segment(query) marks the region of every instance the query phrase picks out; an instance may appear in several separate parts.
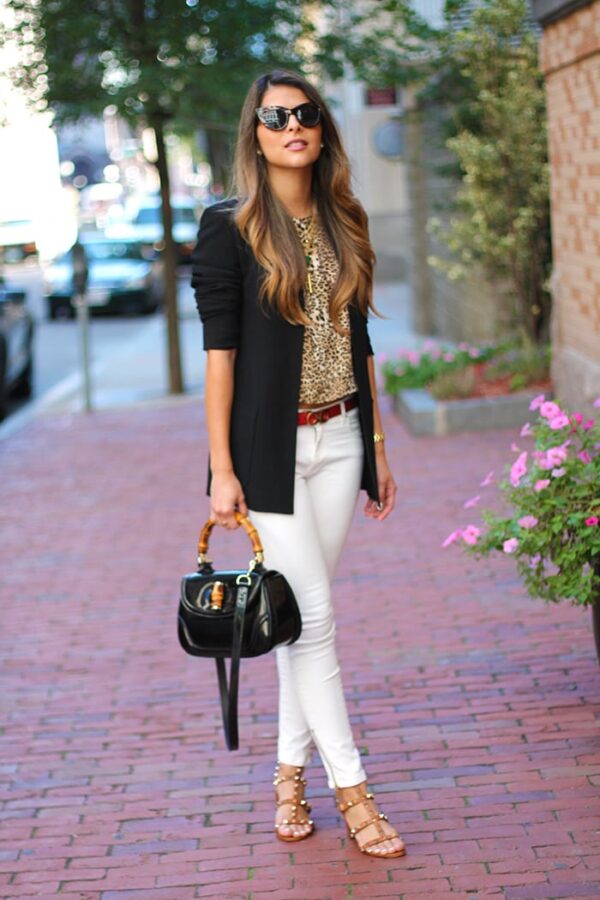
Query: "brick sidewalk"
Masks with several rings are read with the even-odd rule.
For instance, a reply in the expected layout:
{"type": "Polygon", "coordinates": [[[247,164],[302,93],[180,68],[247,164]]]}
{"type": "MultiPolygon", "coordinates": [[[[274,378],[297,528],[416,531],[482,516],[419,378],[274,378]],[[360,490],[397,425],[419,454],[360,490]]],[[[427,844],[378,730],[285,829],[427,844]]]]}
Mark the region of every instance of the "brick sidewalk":
{"type": "MultiPolygon", "coordinates": [[[[336,584],[338,640],[353,723],[372,784],[387,814],[407,838],[408,857],[387,862],[368,859],[347,842],[318,761],[307,770],[309,796],[319,831],[307,842],[287,846],[273,839],[272,775],[276,734],[276,684],[274,659],[248,660],[243,667],[241,751],[228,755],[222,741],[213,664],[186,657],[176,643],[175,617],[179,575],[193,568],[198,527],[205,516],[205,440],[197,401],[185,400],[152,408],[39,418],[0,445],[2,481],[1,616],[4,727],[0,728],[0,894],[3,898],[62,895],[90,900],[121,898],[349,898],[567,898],[600,896],[600,755],[598,743],[599,675],[587,611],[528,600],[518,582],[511,560],[477,563],[438,545],[450,530],[469,521],[460,507],[489,469],[501,467],[513,434],[502,432],[415,440],[388,416],[390,454],[400,487],[399,510],[387,524],[370,523],[358,514],[336,584]]],[[[242,535],[216,535],[212,553],[218,562],[240,563],[250,556],[242,535]]]]}

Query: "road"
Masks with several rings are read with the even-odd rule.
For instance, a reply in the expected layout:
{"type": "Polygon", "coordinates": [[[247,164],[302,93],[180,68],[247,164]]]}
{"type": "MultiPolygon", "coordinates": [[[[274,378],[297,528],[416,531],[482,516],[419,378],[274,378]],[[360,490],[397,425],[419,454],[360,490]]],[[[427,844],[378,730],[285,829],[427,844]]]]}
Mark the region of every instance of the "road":
{"type": "MultiPolygon", "coordinates": [[[[24,265],[5,267],[4,276],[8,286],[27,290],[27,306],[35,321],[33,394],[30,401],[13,399],[9,407],[9,415],[23,408],[27,403],[40,398],[52,388],[79,370],[81,363],[81,345],[79,325],[76,320],[62,320],[52,321],[48,319],[43,294],[43,275],[38,265],[24,265]]],[[[161,310],[150,316],[92,316],[90,328],[90,348],[92,364],[106,360],[119,353],[129,342],[138,337],[153,319],[162,319],[163,314],[161,310]]],[[[182,269],[179,274],[178,285],[178,300],[183,333],[193,329],[196,337],[200,341],[199,323],[189,282],[189,271],[182,269]]]]}

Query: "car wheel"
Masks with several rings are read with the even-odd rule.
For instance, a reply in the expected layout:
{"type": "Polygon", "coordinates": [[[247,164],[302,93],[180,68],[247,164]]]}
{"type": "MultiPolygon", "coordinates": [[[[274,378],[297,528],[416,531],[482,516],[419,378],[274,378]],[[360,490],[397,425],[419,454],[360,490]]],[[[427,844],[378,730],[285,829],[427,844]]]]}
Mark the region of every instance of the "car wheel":
{"type": "Polygon", "coordinates": [[[75,310],[70,304],[62,303],[50,308],[49,313],[49,318],[53,320],[62,320],[73,319],[75,316],[75,310]]]}
{"type": "Polygon", "coordinates": [[[33,370],[32,359],[30,358],[23,372],[19,377],[12,391],[13,396],[21,398],[28,398],[32,395],[33,379],[33,370]]]}

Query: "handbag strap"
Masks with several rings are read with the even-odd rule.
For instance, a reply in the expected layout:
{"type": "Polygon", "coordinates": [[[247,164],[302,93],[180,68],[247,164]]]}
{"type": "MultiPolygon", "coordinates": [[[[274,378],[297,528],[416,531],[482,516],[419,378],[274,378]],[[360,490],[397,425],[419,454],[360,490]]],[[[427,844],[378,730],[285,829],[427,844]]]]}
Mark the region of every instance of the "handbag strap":
{"type": "Polygon", "coordinates": [[[231,661],[229,679],[228,683],[225,661],[223,658],[216,658],[216,663],[219,685],[225,739],[228,750],[235,750],[239,748],[238,727],[238,701],[239,671],[244,623],[249,591],[249,584],[242,583],[238,585],[234,615],[231,661]]]}

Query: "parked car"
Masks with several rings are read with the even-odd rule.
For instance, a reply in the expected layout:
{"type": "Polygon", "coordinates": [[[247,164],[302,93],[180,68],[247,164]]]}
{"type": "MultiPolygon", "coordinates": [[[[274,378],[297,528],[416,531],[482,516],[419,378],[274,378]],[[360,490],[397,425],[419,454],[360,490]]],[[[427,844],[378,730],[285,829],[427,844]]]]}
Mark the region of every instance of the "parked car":
{"type": "MultiPolygon", "coordinates": [[[[116,226],[108,233],[139,242],[145,247],[159,252],[164,249],[164,235],[160,197],[155,195],[146,198],[139,206],[130,222],[116,226]]],[[[198,226],[197,205],[193,200],[186,198],[174,197],[171,202],[173,214],[173,237],[176,245],[178,265],[191,263],[191,254],[197,239],[198,226]]]]}
{"type": "MultiPolygon", "coordinates": [[[[162,298],[162,264],[158,259],[155,251],[143,247],[137,242],[113,238],[109,239],[103,233],[90,233],[81,235],[80,241],[84,248],[88,266],[87,301],[91,310],[111,312],[134,313],[147,313],[156,310],[162,298]]],[[[45,294],[49,319],[71,317],[75,314],[73,274],[73,246],[69,251],[54,261],[47,269],[45,275],[45,294]]]]}
{"type": "Polygon", "coordinates": [[[27,259],[37,257],[38,251],[33,223],[28,220],[13,220],[0,222],[0,262],[9,263],[21,262],[27,259]]]}
{"type": "Polygon", "coordinates": [[[34,322],[25,304],[26,300],[26,291],[8,289],[0,275],[0,420],[6,416],[9,396],[30,397],[32,389],[33,343],[34,322]]]}

